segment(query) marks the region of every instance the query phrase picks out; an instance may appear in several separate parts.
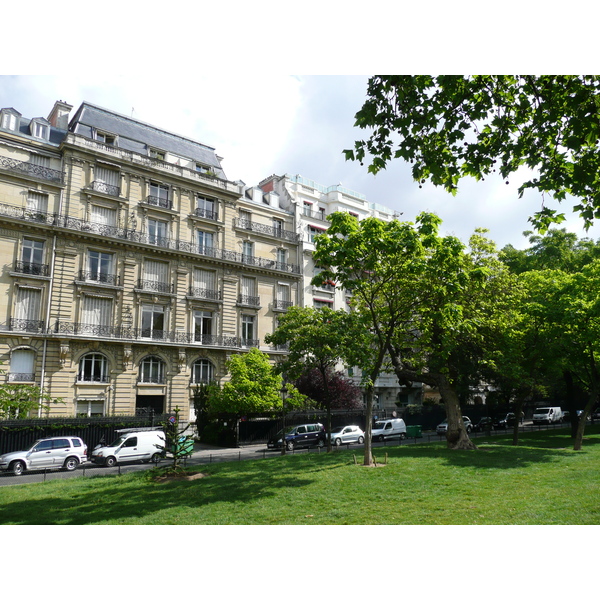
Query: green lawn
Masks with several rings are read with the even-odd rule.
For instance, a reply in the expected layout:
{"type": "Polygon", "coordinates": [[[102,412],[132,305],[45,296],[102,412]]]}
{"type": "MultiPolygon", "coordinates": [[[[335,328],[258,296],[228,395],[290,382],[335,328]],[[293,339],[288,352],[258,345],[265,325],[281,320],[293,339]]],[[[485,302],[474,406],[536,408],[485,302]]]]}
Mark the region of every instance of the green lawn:
{"type": "Polygon", "coordinates": [[[533,433],[522,437],[521,446],[512,447],[509,437],[478,438],[479,451],[450,451],[440,444],[406,445],[375,449],[377,462],[383,462],[387,451],[387,465],[377,468],[363,468],[361,449],[356,450],[358,465],[354,464],[353,451],[302,454],[249,461],[206,465],[195,469],[209,476],[197,480],[155,483],[145,473],[89,478],[0,487],[0,523],[5,524],[349,524],[600,524],[600,427],[589,427],[582,452],[574,452],[567,429],[533,433]]]}

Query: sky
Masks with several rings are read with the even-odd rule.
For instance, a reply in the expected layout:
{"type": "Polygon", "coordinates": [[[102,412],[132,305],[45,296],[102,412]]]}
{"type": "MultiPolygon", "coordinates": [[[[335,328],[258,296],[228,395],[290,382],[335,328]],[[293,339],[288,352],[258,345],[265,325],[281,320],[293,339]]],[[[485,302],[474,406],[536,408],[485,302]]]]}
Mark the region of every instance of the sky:
{"type": "MultiPolygon", "coordinates": [[[[222,165],[228,179],[254,185],[270,175],[298,174],[326,186],[339,184],[366,195],[368,201],[386,206],[402,214],[401,220],[413,220],[422,211],[435,212],[442,220],[441,233],[455,235],[466,243],[476,227],[489,230],[488,236],[501,248],[507,244],[523,249],[529,245],[523,232],[532,228],[527,218],[542,207],[542,197],[536,192],[529,190],[521,200],[518,196],[519,178],[528,175],[526,171],[515,175],[508,184],[498,176],[479,182],[469,178],[460,182],[458,195],[453,196],[431,184],[420,186],[412,180],[409,163],[395,160],[375,176],[367,172],[367,164],[344,160],[343,149],[352,148],[356,139],[366,139],[367,132],[354,126],[354,117],[366,98],[368,75],[296,75],[283,73],[222,75],[214,74],[189,75],[175,72],[162,77],[156,90],[149,86],[147,74],[115,75],[80,74],[76,77],[69,75],[0,75],[0,107],[14,107],[27,118],[48,116],[56,100],[64,100],[73,106],[72,117],[83,100],[212,146],[223,159],[222,165]]],[[[581,236],[600,238],[600,226],[584,231],[581,219],[572,213],[572,205],[565,201],[561,206],[568,220],[560,226],[581,236]]]]}

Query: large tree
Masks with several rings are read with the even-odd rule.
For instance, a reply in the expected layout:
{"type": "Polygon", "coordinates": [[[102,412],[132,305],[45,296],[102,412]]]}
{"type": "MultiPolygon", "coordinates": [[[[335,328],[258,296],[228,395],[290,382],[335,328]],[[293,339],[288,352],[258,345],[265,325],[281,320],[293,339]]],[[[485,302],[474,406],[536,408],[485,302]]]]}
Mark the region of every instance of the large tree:
{"type": "MultiPolygon", "coordinates": [[[[518,188],[519,197],[528,187],[549,195],[560,202],[570,195],[580,200],[575,207],[587,226],[600,215],[600,76],[514,76],[510,75],[492,76],[372,76],[368,81],[367,99],[355,117],[355,126],[372,131],[368,140],[355,141],[355,148],[344,151],[347,159],[370,162],[369,171],[375,174],[395,158],[401,158],[412,164],[412,173],[415,180],[422,183],[428,180],[453,194],[457,192],[459,180],[467,175],[479,180],[496,172],[506,180],[522,166],[531,168],[531,177],[518,188]]],[[[556,209],[545,206],[530,219],[536,228],[544,232],[550,223],[565,220],[556,209]]]]}

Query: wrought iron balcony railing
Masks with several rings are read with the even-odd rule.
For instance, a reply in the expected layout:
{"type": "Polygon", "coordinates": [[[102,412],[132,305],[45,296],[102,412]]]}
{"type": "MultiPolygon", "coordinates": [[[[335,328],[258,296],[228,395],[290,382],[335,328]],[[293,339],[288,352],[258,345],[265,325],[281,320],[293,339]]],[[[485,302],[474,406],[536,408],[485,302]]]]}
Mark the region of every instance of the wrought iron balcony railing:
{"type": "Polygon", "coordinates": [[[287,301],[275,299],[273,303],[273,308],[279,310],[286,310],[292,306],[294,306],[294,303],[290,301],[287,301]]]}
{"type": "Polygon", "coordinates": [[[248,219],[238,218],[234,220],[235,227],[250,230],[254,232],[263,233],[270,236],[293,242],[298,242],[300,235],[294,232],[284,230],[279,227],[270,226],[254,222],[248,219]]]}
{"type": "Polygon", "coordinates": [[[78,374],[75,379],[76,382],[97,383],[109,383],[110,379],[109,375],[100,375],[82,374],[78,374]]]}
{"type": "Polygon", "coordinates": [[[149,340],[166,342],[178,344],[200,345],[240,348],[240,338],[232,336],[209,335],[176,331],[154,330],[147,328],[137,328],[126,326],[119,326],[99,325],[61,321],[57,321],[53,328],[53,333],[60,335],[77,335],[96,338],[130,340],[149,340]]]}
{"type": "Polygon", "coordinates": [[[101,273],[92,271],[88,271],[80,270],[78,280],[80,281],[101,283],[114,286],[120,286],[120,276],[112,274],[101,273]]]}
{"type": "Polygon", "coordinates": [[[241,294],[239,294],[238,301],[239,304],[242,304],[252,306],[260,306],[260,297],[258,296],[253,296],[241,294]]]}
{"type": "Polygon", "coordinates": [[[137,290],[149,291],[161,293],[173,294],[175,290],[174,289],[174,284],[172,283],[155,281],[151,280],[139,279],[137,285],[137,290]]]}
{"type": "Polygon", "coordinates": [[[64,183],[64,172],[59,171],[31,163],[17,160],[7,157],[0,157],[0,169],[13,172],[17,172],[29,176],[46,181],[62,184],[64,183]]]}
{"type": "Polygon", "coordinates": [[[196,208],[194,212],[195,216],[204,218],[212,220],[218,220],[218,215],[217,211],[213,211],[208,209],[202,208],[196,208]]]}
{"type": "Polygon", "coordinates": [[[31,333],[44,333],[44,321],[40,320],[34,320],[15,318],[11,318],[10,321],[9,327],[11,331],[25,331],[31,333]]]}
{"type": "Polygon", "coordinates": [[[186,252],[232,262],[254,266],[261,268],[295,274],[300,274],[300,266],[275,260],[245,255],[239,252],[204,246],[200,246],[194,243],[157,236],[118,226],[98,223],[72,217],[60,216],[53,214],[0,203],[0,217],[4,216],[21,220],[54,226],[84,233],[91,233],[110,238],[124,240],[138,244],[147,244],[177,251],[186,252]]]}
{"type": "Polygon", "coordinates": [[[159,207],[161,208],[172,209],[172,202],[170,199],[151,195],[146,197],[146,204],[159,207]]]}
{"type": "Polygon", "coordinates": [[[242,338],[241,341],[241,347],[259,347],[259,342],[261,342],[257,339],[250,339],[242,338]]]}
{"type": "Polygon", "coordinates": [[[111,185],[102,181],[95,180],[91,184],[91,189],[95,191],[103,193],[109,195],[119,197],[120,195],[120,186],[111,185]]]}
{"type": "Polygon", "coordinates": [[[163,375],[152,376],[150,375],[140,375],[137,380],[139,383],[154,384],[166,384],[166,377],[163,375]]]}
{"type": "Polygon", "coordinates": [[[30,383],[35,381],[35,373],[13,373],[8,373],[8,382],[23,382],[30,383]]]}
{"type": "Polygon", "coordinates": [[[219,301],[222,299],[221,290],[213,290],[209,289],[190,286],[188,295],[193,297],[206,299],[211,300],[219,301]]]}
{"type": "Polygon", "coordinates": [[[45,276],[47,277],[49,274],[49,265],[43,264],[34,263],[26,261],[16,261],[14,267],[14,271],[18,273],[34,275],[45,276]]]}

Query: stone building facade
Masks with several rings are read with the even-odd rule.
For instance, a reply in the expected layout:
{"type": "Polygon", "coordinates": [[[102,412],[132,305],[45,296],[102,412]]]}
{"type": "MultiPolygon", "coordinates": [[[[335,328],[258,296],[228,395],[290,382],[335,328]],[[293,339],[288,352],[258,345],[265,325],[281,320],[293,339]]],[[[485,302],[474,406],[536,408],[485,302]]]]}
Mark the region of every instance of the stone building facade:
{"type": "Polygon", "coordinates": [[[24,118],[14,107],[0,109],[0,251],[5,264],[0,275],[0,355],[7,384],[35,383],[66,403],[51,406],[53,415],[116,415],[148,410],[158,413],[180,408],[184,418],[193,418],[191,397],[197,382],[226,379],[225,362],[230,355],[256,346],[275,359],[284,351],[264,345],[264,336],[275,329],[277,315],[299,301],[303,286],[300,241],[294,211],[279,202],[279,195],[227,180],[214,148],[85,102],[69,120],[72,107],[59,100],[47,118],[24,118]]]}

